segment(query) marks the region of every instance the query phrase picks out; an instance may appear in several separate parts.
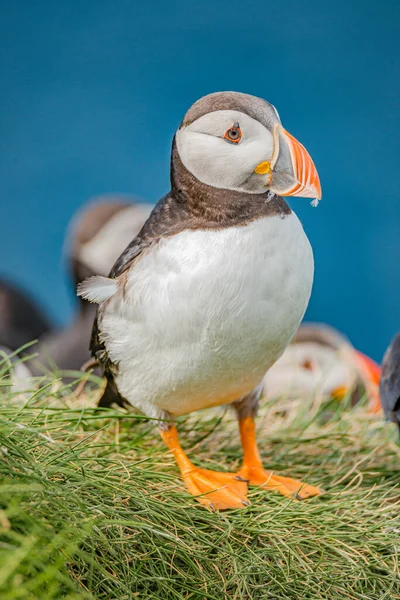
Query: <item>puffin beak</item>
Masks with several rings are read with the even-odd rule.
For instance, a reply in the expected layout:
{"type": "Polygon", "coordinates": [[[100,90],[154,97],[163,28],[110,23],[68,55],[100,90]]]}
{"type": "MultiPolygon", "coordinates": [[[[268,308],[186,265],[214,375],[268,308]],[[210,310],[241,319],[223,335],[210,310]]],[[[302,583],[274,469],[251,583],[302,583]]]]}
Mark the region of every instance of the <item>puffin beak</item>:
{"type": "Polygon", "coordinates": [[[335,388],[331,393],[331,397],[336,399],[339,400],[343,400],[350,391],[351,390],[347,387],[346,386],[342,386],[335,388]]]}
{"type": "Polygon", "coordinates": [[[381,411],[381,405],[379,393],[379,385],[381,373],[381,367],[374,361],[371,358],[356,350],[355,353],[355,363],[360,375],[360,376],[371,399],[371,403],[369,409],[369,413],[376,413],[381,411]]]}
{"type": "MultiPolygon", "coordinates": [[[[276,124],[274,130],[274,153],[270,165],[270,181],[267,187],[274,192],[284,196],[296,196],[320,200],[322,196],[322,192],[319,177],[314,164],[309,154],[302,144],[299,142],[279,124],[276,124]]],[[[255,171],[260,173],[259,164],[255,171]]]]}

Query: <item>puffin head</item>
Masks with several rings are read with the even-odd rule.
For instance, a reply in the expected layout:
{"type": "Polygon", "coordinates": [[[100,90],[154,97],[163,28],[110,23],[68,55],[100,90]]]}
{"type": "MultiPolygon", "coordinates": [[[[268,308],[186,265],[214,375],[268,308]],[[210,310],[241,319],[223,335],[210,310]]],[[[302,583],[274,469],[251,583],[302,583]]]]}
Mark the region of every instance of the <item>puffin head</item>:
{"type": "Polygon", "coordinates": [[[321,196],[321,187],[317,171],[310,156],[302,144],[283,128],[279,115],[274,106],[261,98],[238,92],[218,92],[206,96],[200,99],[188,110],[176,135],[176,144],[180,159],[186,169],[199,181],[213,187],[248,193],[262,193],[268,190],[283,196],[299,196],[319,200],[321,196]]]}

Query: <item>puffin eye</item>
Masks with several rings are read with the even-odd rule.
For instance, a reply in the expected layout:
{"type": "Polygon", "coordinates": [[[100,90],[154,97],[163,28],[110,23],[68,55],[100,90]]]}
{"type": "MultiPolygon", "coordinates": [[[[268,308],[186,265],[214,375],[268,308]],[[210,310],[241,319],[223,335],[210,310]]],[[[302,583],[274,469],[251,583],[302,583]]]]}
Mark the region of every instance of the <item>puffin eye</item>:
{"type": "Polygon", "coordinates": [[[241,130],[238,122],[235,122],[232,126],[232,127],[227,130],[223,136],[228,142],[238,144],[240,141],[242,137],[242,132],[241,130]]]}

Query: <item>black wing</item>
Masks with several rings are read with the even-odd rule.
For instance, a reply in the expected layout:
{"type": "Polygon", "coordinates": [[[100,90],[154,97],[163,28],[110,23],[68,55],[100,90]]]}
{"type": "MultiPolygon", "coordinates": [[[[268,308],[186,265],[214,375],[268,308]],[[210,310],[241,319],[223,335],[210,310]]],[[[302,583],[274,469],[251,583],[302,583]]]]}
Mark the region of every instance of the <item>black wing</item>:
{"type": "Polygon", "coordinates": [[[127,270],[142,251],[158,241],[163,237],[173,235],[190,226],[190,218],[187,205],[181,203],[174,198],[171,193],[161,199],[156,205],[139,233],[128,246],[118,259],[111,270],[109,277],[113,278],[117,277],[127,270]]]}

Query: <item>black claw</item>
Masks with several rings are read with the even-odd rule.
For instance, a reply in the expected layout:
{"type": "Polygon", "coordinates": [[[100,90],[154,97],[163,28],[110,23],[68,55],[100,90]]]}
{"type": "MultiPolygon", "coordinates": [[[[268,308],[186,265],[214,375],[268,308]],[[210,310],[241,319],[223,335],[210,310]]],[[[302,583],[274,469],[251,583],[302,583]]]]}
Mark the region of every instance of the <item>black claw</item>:
{"type": "Polygon", "coordinates": [[[237,474],[234,478],[235,480],[248,483],[251,481],[249,480],[244,478],[238,475],[237,474]]]}

